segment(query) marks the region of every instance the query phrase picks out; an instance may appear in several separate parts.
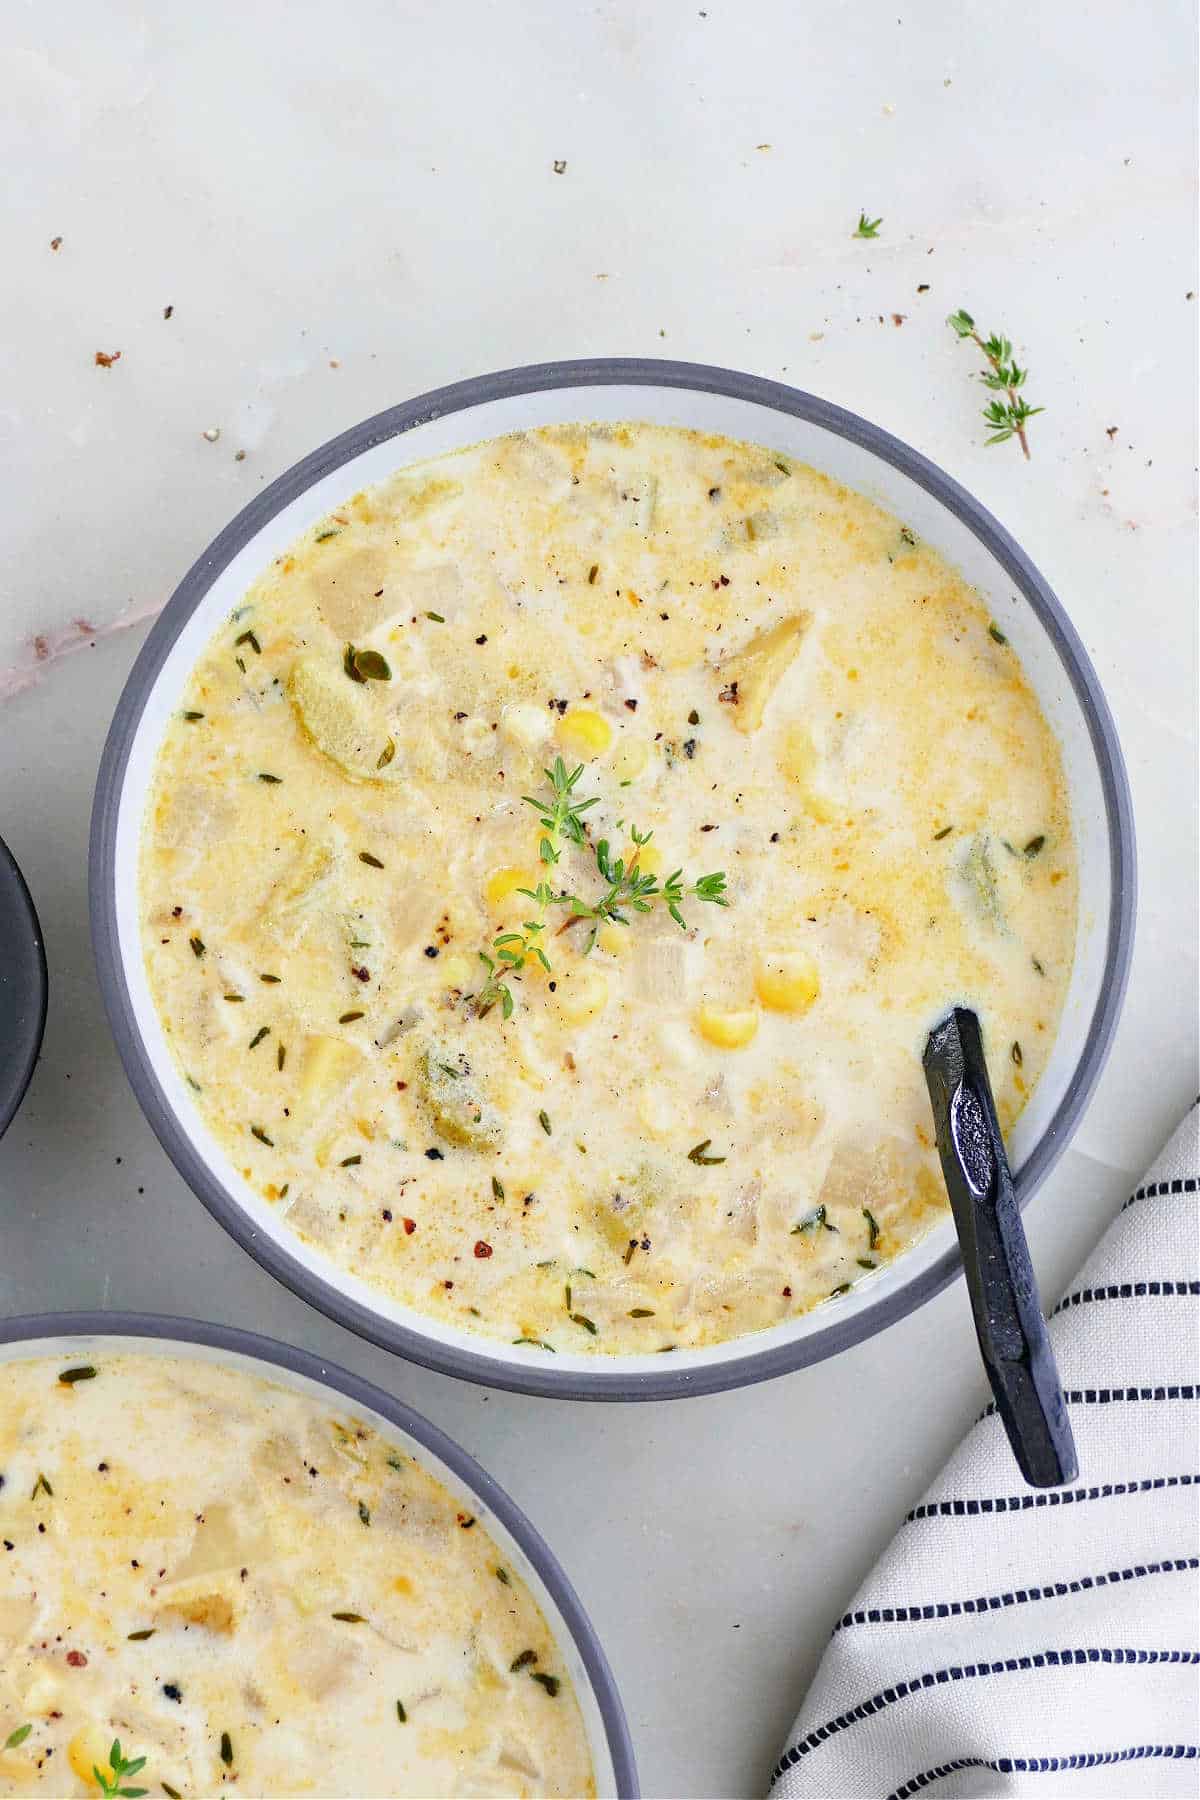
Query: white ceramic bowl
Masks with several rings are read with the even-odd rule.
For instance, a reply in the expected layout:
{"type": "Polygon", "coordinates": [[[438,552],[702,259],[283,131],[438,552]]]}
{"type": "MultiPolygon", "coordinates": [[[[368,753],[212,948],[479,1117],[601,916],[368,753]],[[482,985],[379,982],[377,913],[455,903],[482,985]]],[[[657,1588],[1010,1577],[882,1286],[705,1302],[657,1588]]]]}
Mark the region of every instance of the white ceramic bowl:
{"type": "Polygon", "coordinates": [[[636,1800],[640,1790],[624,1711],[598,1639],[562,1568],[529,1520],[472,1458],[426,1419],[348,1371],[276,1341],[234,1328],[147,1314],[106,1312],[33,1316],[0,1322],[0,1368],[23,1358],[49,1356],[75,1362],[123,1353],[183,1356],[221,1364],[306,1394],[341,1414],[348,1406],[388,1442],[412,1456],[475,1515],[501,1550],[506,1564],[524,1580],[555,1638],[579,1704],[592,1757],[597,1796],[636,1800]]]}
{"type": "Polygon", "coordinates": [[[653,1398],[712,1391],[780,1373],[827,1356],[881,1329],[930,1297],[961,1268],[950,1215],[916,1247],[838,1300],[771,1329],[702,1349],[608,1359],[505,1345],[427,1317],[380,1294],[301,1241],[242,1177],[202,1122],[167,1048],[150,993],[140,947],[137,898],[139,838],[156,752],[194,662],[255,577],[311,523],[354,491],[403,465],[518,429],[579,420],[643,420],[698,429],[759,443],[818,468],[882,504],[963,572],[1012,643],[1062,746],[1077,841],[1081,913],[1074,969],[1055,1052],[1009,1143],[1019,1201],[1024,1205],[1065,1147],[1103,1065],[1123,997],[1133,930],[1135,861],[1129,793],[1113,723],[1082,644],[1044,580],[1000,525],[952,480],[903,443],[853,415],[793,388],[720,369],[668,362],[605,359],[516,369],[457,384],[384,412],[315,451],[251,502],[217,538],[184,579],[150,634],[121,698],[102,759],[91,829],[91,901],[94,943],[105,1001],[126,1069],[154,1130],[195,1192],[243,1246],[286,1284],[351,1329],[420,1363],[493,1385],[566,1397],[653,1398]]]}

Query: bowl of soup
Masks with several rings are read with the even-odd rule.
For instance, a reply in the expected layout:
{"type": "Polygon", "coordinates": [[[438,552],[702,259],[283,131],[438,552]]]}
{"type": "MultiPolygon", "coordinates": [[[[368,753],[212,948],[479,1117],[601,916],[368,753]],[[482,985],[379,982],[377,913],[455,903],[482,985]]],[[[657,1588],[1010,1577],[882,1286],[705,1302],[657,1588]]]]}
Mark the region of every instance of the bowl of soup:
{"type": "Polygon", "coordinates": [[[374,1341],[441,1370],[533,1392],[628,1398],[710,1391],[812,1362],[879,1329],[933,1294],[959,1268],[920,1063],[927,1032],[953,1003],[976,1009],[1022,1201],[1064,1148],[1102,1065],[1122,998],[1132,930],[1134,863],[1127,786],[1110,716],[1080,641],[1042,578],[986,510],[917,454],[868,423],[792,388],[725,371],[669,363],[601,361],[519,370],[462,383],[381,415],[317,451],[248,505],[187,575],[148,638],[119,705],[99,776],[92,840],[92,916],[100,976],[122,1058],[154,1129],[200,1198],[254,1256],[302,1295],[374,1341]]]}
{"type": "Polygon", "coordinates": [[[0,1617],[0,1794],[139,1790],[174,1795],[217,1793],[230,1784],[260,1795],[636,1795],[637,1780],[620,1702],[599,1644],[561,1569],[532,1526],[474,1461],[421,1417],[347,1372],[274,1342],[232,1329],[146,1315],[94,1314],[21,1319],[0,1325],[0,1461],[5,1581],[0,1617]]]}

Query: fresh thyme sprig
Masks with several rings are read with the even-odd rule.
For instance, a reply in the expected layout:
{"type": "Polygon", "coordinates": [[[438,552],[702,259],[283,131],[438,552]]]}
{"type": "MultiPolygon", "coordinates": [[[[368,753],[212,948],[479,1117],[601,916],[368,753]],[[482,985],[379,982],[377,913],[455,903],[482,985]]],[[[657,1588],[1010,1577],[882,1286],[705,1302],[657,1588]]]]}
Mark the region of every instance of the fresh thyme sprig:
{"type": "Polygon", "coordinates": [[[857,238],[874,239],[878,237],[879,233],[878,229],[882,222],[882,217],[870,220],[864,212],[860,212],[859,221],[853,236],[857,238]]]}
{"type": "Polygon", "coordinates": [[[1028,420],[1046,408],[1030,407],[1018,390],[1024,385],[1028,372],[1014,361],[1012,341],[994,333],[985,340],[976,329],[974,318],[962,308],[948,316],[948,323],[959,338],[973,341],[988,361],[991,369],[980,377],[986,387],[1005,396],[1003,400],[994,398],[983,410],[983,416],[992,432],[985,442],[989,445],[1002,443],[1015,436],[1027,461],[1031,458],[1025,427],[1028,420]]]}
{"type": "MultiPolygon", "coordinates": [[[[544,879],[535,887],[516,890],[538,907],[538,917],[524,920],[520,929],[497,934],[488,951],[477,952],[488,974],[482,989],[469,999],[476,1016],[483,1017],[499,1003],[503,1019],[511,1018],[515,1004],[508,979],[533,959],[549,974],[553,969],[543,946],[547,912],[552,906],[568,906],[571,916],[562,929],[581,919],[592,923],[583,954],[593,950],[602,923],[630,924],[629,912],[648,913],[660,901],[681,929],[687,929],[681,906],[689,897],[727,907],[725,872],[712,872],[685,886],[682,868],[674,871],[662,881],[640,868],[640,852],[654,835],[630,826],[634,850],[630,857],[612,858],[607,838],[591,846],[599,873],[608,890],[593,902],[567,890],[557,891],[544,879]]],[[[551,790],[549,798],[527,795],[522,798],[537,811],[544,831],[538,850],[543,864],[550,868],[559,863],[563,838],[582,847],[589,846],[582,815],[599,801],[597,795],[579,801],[574,796],[584,765],[569,771],[560,755],[544,773],[551,790]]]]}
{"type": "Polygon", "coordinates": [[[608,840],[601,840],[593,847],[598,871],[609,889],[598,901],[589,903],[574,895],[555,896],[557,902],[569,904],[574,918],[588,918],[594,922],[584,954],[593,948],[600,925],[607,922],[628,926],[627,908],[642,914],[652,911],[654,902],[662,901],[680,929],[687,929],[681,908],[684,899],[692,897],[722,906],[729,904],[725,891],[726,879],[723,872],[709,873],[685,888],[682,869],[675,869],[661,884],[655,875],[641,873],[639,852],[652,838],[653,832],[642,833],[631,826],[631,837],[636,849],[630,858],[611,858],[608,840]]]}
{"type": "Polygon", "coordinates": [[[114,1739],[109,1754],[109,1773],[105,1773],[97,1766],[93,1764],[93,1775],[102,1793],[107,1796],[120,1796],[122,1800],[139,1800],[148,1793],[149,1789],[122,1785],[123,1781],[138,1774],[146,1764],[145,1756],[126,1761],[123,1756],[119,1739],[114,1739]]]}
{"type": "Polygon", "coordinates": [[[540,841],[539,853],[543,862],[551,866],[558,862],[561,852],[558,840],[565,838],[578,845],[586,843],[581,815],[599,802],[596,795],[580,801],[573,798],[574,791],[584,771],[584,765],[580,764],[569,773],[561,756],[556,756],[552,767],[543,771],[551,789],[550,800],[526,794],[522,799],[537,811],[545,834],[540,841]]]}
{"type": "MultiPolygon", "coordinates": [[[[492,945],[495,955],[480,951],[478,955],[488,971],[487,982],[474,999],[475,1011],[481,1018],[499,1002],[505,1020],[513,1016],[514,1002],[506,977],[522,970],[529,959],[535,958],[548,974],[552,967],[538,940],[545,929],[544,920],[524,920],[521,931],[502,932],[493,939],[492,945]]],[[[539,884],[539,890],[517,890],[538,900],[544,888],[548,904],[551,895],[546,884],[539,884]]]]}

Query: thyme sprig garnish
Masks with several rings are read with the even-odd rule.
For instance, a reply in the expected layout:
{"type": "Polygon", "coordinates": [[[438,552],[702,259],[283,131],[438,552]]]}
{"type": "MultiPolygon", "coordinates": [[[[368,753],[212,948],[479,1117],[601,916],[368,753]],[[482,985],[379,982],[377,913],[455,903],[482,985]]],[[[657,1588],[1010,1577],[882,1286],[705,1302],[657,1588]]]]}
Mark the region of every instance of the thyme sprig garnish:
{"type": "Polygon", "coordinates": [[[882,222],[882,216],[873,220],[869,219],[865,213],[860,211],[858,223],[853,235],[855,238],[868,239],[876,239],[880,233],[878,229],[882,222]]]}
{"type": "Polygon", "coordinates": [[[988,446],[1016,438],[1027,461],[1031,458],[1025,427],[1028,420],[1046,408],[1030,407],[1018,390],[1024,386],[1028,371],[1015,362],[1011,340],[994,333],[984,340],[976,328],[974,319],[963,308],[948,316],[948,323],[960,340],[968,339],[976,344],[990,365],[990,370],[979,377],[986,387],[1006,397],[990,401],[983,411],[983,416],[992,433],[986,440],[988,446]]]}
{"type": "MultiPolygon", "coordinates": [[[[588,900],[566,889],[556,891],[547,880],[516,892],[535,903],[539,916],[523,921],[520,929],[497,934],[487,951],[477,952],[488,974],[483,988],[470,999],[477,1016],[483,1017],[499,1003],[504,1020],[511,1017],[515,1006],[507,978],[521,971],[532,958],[549,974],[553,968],[544,948],[547,912],[551,907],[566,906],[571,914],[561,930],[581,919],[592,924],[582,953],[592,951],[603,923],[630,925],[629,912],[648,913],[660,901],[681,929],[687,928],[681,907],[688,898],[727,907],[725,872],[712,872],[686,885],[681,867],[662,880],[641,870],[640,853],[654,835],[631,825],[632,855],[613,857],[607,838],[591,846],[598,873],[608,888],[597,900],[588,900]]],[[[549,796],[524,795],[523,800],[537,811],[543,830],[538,853],[547,870],[559,864],[564,840],[585,849],[590,847],[582,815],[598,802],[598,796],[576,798],[577,785],[584,771],[583,763],[570,770],[559,755],[544,772],[550,791],[549,796]]]]}
{"type": "Polygon", "coordinates": [[[561,756],[556,756],[552,767],[543,771],[551,788],[550,799],[525,794],[522,799],[538,812],[544,833],[539,846],[540,859],[547,865],[556,865],[562,852],[558,841],[564,838],[578,845],[586,843],[581,815],[598,803],[598,795],[579,800],[574,798],[574,792],[584,771],[583,763],[569,772],[561,756]]]}
{"type": "Polygon", "coordinates": [[[135,1776],[142,1770],[147,1760],[145,1756],[128,1760],[123,1755],[119,1739],[114,1739],[109,1752],[109,1770],[107,1774],[93,1764],[93,1776],[102,1793],[107,1796],[120,1796],[122,1800],[139,1800],[149,1792],[147,1788],[122,1785],[126,1780],[135,1776]]]}

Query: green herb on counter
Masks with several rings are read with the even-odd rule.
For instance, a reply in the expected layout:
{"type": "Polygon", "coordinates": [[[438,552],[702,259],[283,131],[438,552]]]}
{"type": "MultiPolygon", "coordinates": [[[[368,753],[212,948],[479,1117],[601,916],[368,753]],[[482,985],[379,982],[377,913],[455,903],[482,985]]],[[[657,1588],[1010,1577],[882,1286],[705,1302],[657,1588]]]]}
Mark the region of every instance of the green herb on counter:
{"type": "Polygon", "coordinates": [[[865,239],[876,239],[879,234],[879,227],[882,223],[882,216],[871,221],[864,212],[860,212],[858,223],[853,234],[854,238],[865,239]]]}
{"type": "Polygon", "coordinates": [[[960,340],[971,340],[979,348],[990,366],[989,371],[980,376],[987,388],[1004,395],[1004,399],[994,399],[983,409],[983,416],[992,433],[986,440],[987,445],[999,444],[1016,436],[1026,460],[1031,458],[1025,427],[1029,419],[1046,409],[1042,407],[1030,407],[1020,392],[1029,372],[1015,362],[1011,340],[993,333],[986,340],[980,335],[970,314],[961,309],[949,316],[947,322],[960,340]]]}

